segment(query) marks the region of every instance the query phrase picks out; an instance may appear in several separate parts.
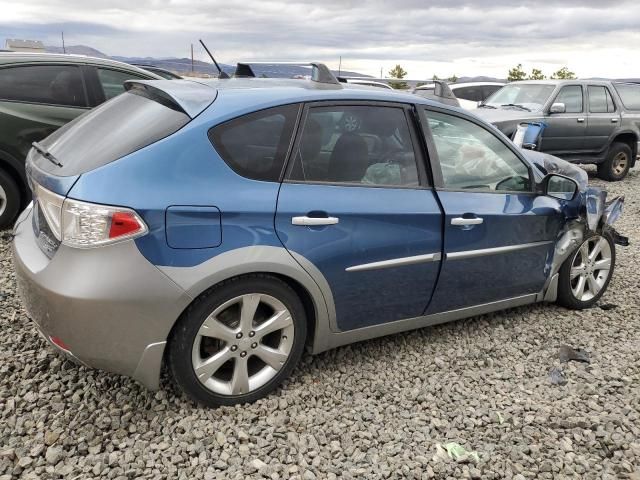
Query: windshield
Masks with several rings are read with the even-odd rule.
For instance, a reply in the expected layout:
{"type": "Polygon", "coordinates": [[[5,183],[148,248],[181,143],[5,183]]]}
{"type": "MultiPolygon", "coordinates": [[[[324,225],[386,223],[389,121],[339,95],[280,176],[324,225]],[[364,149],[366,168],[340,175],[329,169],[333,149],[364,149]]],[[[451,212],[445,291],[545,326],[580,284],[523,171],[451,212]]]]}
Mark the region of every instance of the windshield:
{"type": "Polygon", "coordinates": [[[549,84],[511,84],[505,86],[490,96],[483,104],[496,108],[503,106],[508,107],[523,107],[530,110],[542,110],[542,108],[547,101],[554,90],[556,86],[549,84]]]}

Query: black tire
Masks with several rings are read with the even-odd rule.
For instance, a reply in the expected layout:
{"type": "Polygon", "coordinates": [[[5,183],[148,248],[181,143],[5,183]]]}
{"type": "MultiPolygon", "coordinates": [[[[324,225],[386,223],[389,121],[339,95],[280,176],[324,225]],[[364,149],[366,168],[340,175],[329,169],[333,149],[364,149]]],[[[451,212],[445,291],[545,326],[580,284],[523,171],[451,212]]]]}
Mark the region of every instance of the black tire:
{"type": "Polygon", "coordinates": [[[559,271],[557,304],[567,308],[579,310],[592,307],[601,297],[606,291],[614,272],[616,255],[615,250],[615,245],[610,234],[604,233],[603,235],[592,233],[585,236],[581,245],[564,262],[559,271]],[[578,253],[583,244],[595,237],[602,237],[608,242],[611,250],[611,265],[608,273],[608,277],[598,293],[588,300],[584,301],[580,299],[576,298],[572,290],[572,282],[570,274],[578,253]]]}
{"type": "Polygon", "coordinates": [[[11,227],[19,212],[21,203],[20,191],[15,181],[8,173],[1,169],[0,170],[0,230],[11,227]]]}
{"type": "Polygon", "coordinates": [[[632,150],[626,143],[616,142],[610,146],[605,162],[598,164],[598,177],[604,180],[611,181],[619,181],[626,177],[632,162],[632,150]],[[624,166],[619,165],[621,161],[624,161],[624,166]]]}
{"type": "MultiPolygon", "coordinates": [[[[208,291],[194,301],[177,322],[170,337],[168,347],[168,363],[175,382],[184,393],[196,402],[209,407],[253,402],[267,395],[279,386],[290,375],[303,353],[306,340],[307,322],[304,307],[300,299],[293,289],[280,279],[262,274],[255,274],[226,281],[208,291]],[[206,387],[197,377],[192,361],[192,349],[200,328],[209,315],[226,302],[240,296],[253,293],[265,294],[275,298],[287,308],[293,320],[294,338],[288,357],[276,374],[265,384],[245,394],[233,395],[219,394],[206,387]]],[[[250,361],[250,354],[246,361],[250,361]]]]}

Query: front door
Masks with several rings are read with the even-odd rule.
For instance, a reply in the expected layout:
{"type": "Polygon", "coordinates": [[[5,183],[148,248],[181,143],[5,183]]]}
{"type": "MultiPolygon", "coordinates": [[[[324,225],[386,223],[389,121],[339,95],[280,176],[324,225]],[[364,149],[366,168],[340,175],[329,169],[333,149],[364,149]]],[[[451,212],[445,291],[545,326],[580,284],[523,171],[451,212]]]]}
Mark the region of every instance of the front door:
{"type": "Polygon", "coordinates": [[[541,147],[544,152],[555,155],[570,155],[582,152],[585,147],[585,138],[587,125],[583,89],[581,85],[567,85],[562,87],[552,103],[563,103],[566,109],[564,113],[548,113],[545,117],[546,127],[543,133],[541,147]]]}
{"type": "Polygon", "coordinates": [[[343,331],[421,315],[426,307],[434,289],[440,265],[442,239],[441,232],[441,212],[433,192],[426,184],[426,177],[419,149],[414,148],[416,132],[412,129],[408,107],[394,104],[339,104],[315,104],[306,108],[288,172],[279,194],[275,226],[280,240],[304,268],[310,268],[307,261],[320,271],[329,284],[335,305],[337,322],[332,328],[343,331]]]}
{"type": "Polygon", "coordinates": [[[444,210],[444,260],[437,287],[427,313],[436,313],[480,305],[540,292],[548,276],[548,267],[557,234],[563,221],[557,200],[533,193],[531,173],[528,166],[517,154],[515,148],[484,127],[468,118],[430,109],[424,111],[423,124],[432,149],[431,157],[437,184],[437,193],[444,210]]]}

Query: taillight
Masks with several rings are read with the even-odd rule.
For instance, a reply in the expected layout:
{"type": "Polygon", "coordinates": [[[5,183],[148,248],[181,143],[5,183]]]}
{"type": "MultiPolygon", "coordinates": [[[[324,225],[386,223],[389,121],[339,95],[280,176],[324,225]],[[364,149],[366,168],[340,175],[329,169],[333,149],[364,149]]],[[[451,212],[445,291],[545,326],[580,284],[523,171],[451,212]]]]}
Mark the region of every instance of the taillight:
{"type": "Polygon", "coordinates": [[[62,197],[47,190],[38,185],[34,191],[36,199],[54,236],[65,245],[77,248],[89,248],[106,245],[141,236],[148,232],[147,226],[135,211],[126,208],[95,204],[62,197]]]}
{"type": "Polygon", "coordinates": [[[63,228],[62,243],[72,247],[81,248],[89,248],[118,242],[138,237],[147,233],[148,229],[137,213],[129,209],[88,203],[70,199],[65,199],[63,206],[62,222],[63,228]]]}

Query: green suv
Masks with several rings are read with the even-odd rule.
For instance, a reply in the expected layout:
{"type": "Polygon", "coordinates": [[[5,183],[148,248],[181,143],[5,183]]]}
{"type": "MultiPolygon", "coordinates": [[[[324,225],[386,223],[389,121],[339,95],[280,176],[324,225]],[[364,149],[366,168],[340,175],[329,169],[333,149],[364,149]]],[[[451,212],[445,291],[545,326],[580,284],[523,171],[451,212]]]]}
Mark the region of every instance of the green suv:
{"type": "Polygon", "coordinates": [[[0,53],[0,230],[11,225],[19,212],[30,200],[30,192],[26,182],[24,167],[25,158],[33,143],[41,140],[66,123],[92,108],[123,92],[123,81],[130,79],[162,79],[158,75],[134,66],[111,60],[71,55],[20,53],[0,53]]]}

